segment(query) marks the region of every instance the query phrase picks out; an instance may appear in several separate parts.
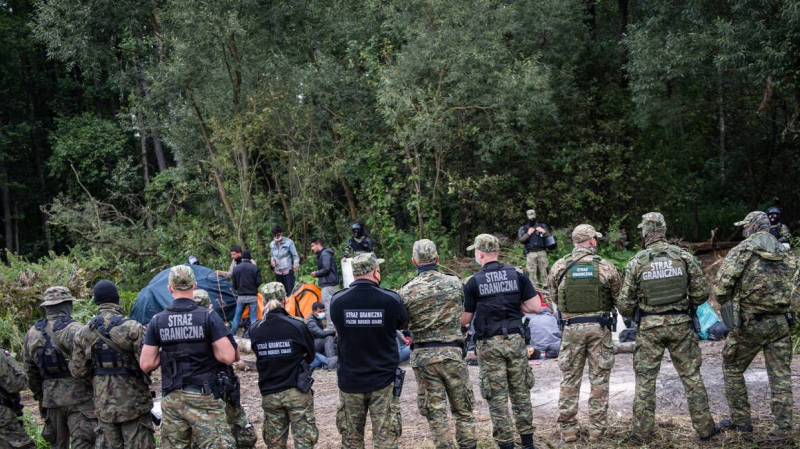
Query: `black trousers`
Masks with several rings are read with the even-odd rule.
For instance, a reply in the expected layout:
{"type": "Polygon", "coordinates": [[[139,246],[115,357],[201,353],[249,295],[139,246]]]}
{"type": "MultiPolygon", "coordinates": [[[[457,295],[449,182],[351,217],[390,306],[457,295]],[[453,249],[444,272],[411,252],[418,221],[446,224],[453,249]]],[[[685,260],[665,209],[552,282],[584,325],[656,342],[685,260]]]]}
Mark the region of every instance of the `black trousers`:
{"type": "Polygon", "coordinates": [[[276,275],[276,281],[282,283],[285,288],[287,296],[292,295],[295,284],[295,274],[293,270],[290,270],[288,274],[284,275],[276,275]]]}

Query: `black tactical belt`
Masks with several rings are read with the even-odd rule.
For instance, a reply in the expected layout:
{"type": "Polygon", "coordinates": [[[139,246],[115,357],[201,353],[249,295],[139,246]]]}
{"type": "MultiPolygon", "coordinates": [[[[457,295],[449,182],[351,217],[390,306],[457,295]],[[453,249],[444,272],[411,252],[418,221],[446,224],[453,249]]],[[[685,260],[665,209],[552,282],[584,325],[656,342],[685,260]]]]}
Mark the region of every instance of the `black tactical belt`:
{"type": "MultiPolygon", "coordinates": [[[[515,328],[507,329],[507,335],[522,335],[522,333],[521,329],[517,327],[518,328],[515,328]]],[[[479,340],[485,340],[498,336],[504,336],[504,334],[501,329],[501,331],[489,336],[475,337],[479,340]]]]}
{"type": "Polygon", "coordinates": [[[641,314],[642,317],[651,316],[655,316],[678,315],[688,315],[690,311],[686,310],[669,310],[671,311],[657,312],[646,312],[642,311],[641,314]]]}
{"type": "Polygon", "coordinates": [[[211,394],[212,392],[209,386],[207,385],[190,385],[188,386],[184,386],[183,385],[182,390],[188,392],[204,394],[211,394]]]}
{"type": "Polygon", "coordinates": [[[459,349],[463,347],[463,342],[459,341],[446,342],[434,341],[419,343],[414,343],[410,346],[412,350],[419,349],[429,348],[450,347],[459,348],[459,349]]]}
{"type": "Polygon", "coordinates": [[[600,324],[600,317],[580,317],[576,318],[562,320],[563,324],[566,326],[581,324],[595,323],[600,324]]]}
{"type": "Polygon", "coordinates": [[[756,314],[744,312],[743,314],[745,318],[751,318],[756,321],[759,322],[769,318],[778,317],[784,316],[784,314],[756,314]]]}

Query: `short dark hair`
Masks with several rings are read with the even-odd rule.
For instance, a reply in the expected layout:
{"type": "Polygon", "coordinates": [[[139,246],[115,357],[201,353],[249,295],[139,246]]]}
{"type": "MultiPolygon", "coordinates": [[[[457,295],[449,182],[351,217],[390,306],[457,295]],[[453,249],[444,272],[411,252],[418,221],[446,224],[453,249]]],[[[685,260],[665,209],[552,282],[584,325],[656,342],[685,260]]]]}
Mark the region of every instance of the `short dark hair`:
{"type": "Polygon", "coordinates": [[[249,250],[246,250],[242,251],[242,259],[251,259],[251,251],[249,250]]]}
{"type": "Polygon", "coordinates": [[[283,231],[282,227],[279,225],[273,225],[271,229],[271,234],[282,233],[283,231]]]}
{"type": "Polygon", "coordinates": [[[319,302],[316,302],[312,304],[312,311],[315,311],[326,308],[325,307],[325,305],[323,303],[319,302]]]}
{"type": "Polygon", "coordinates": [[[240,253],[242,252],[242,248],[238,245],[233,245],[230,247],[230,251],[232,252],[236,252],[240,253]]]}
{"type": "Polygon", "coordinates": [[[315,243],[320,245],[323,246],[324,246],[324,242],[320,237],[316,237],[310,242],[313,244],[315,243]]]}

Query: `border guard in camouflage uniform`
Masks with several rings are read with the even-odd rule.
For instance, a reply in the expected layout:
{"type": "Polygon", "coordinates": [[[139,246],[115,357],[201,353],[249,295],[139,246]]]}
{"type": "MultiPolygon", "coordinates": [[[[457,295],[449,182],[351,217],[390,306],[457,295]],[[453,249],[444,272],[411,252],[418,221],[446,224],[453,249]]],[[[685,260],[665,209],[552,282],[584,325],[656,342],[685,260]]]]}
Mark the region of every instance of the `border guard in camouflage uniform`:
{"type": "Polygon", "coordinates": [[[25,430],[21,420],[23,413],[23,407],[21,403],[20,392],[26,389],[27,377],[22,367],[11,355],[9,351],[0,348],[0,441],[12,448],[31,449],[37,448],[25,430]]]}
{"type": "Polygon", "coordinates": [[[709,294],[708,282],[696,260],[689,252],[666,242],[666,224],[662,214],[655,212],[644,214],[638,227],[642,229],[645,250],[636,254],[628,263],[617,305],[621,314],[637,322],[638,326],[633,362],[636,379],[636,385],[633,409],[633,431],[630,436],[634,441],[645,441],[653,436],[655,424],[656,392],[656,380],[664,354],[664,349],[668,349],[675,368],[683,384],[694,429],[701,440],[708,440],[718,433],[709,409],[707,393],[700,372],[702,357],[689,309],[705,302],[709,294]]]}
{"type": "Polygon", "coordinates": [[[398,291],[409,314],[409,328],[413,337],[412,352],[410,361],[415,373],[418,394],[417,399],[419,411],[428,421],[437,449],[456,448],[447,413],[448,400],[456,423],[455,441],[460,449],[475,448],[477,444],[473,411],[474,398],[466,364],[462,354],[463,344],[460,331],[460,318],[463,311],[464,296],[461,282],[458,278],[440,273],[437,268],[439,259],[436,246],[431,240],[423,239],[414,243],[412,261],[418,269],[418,275],[407,283],[398,291]]]}
{"type": "Polygon", "coordinates": [[[291,429],[295,449],[305,449],[314,447],[318,440],[318,430],[316,426],[311,375],[313,371],[308,365],[315,360],[314,339],[303,320],[288,314],[285,309],[286,290],[281,282],[271,282],[261,288],[260,292],[265,303],[265,316],[254,324],[250,332],[252,347],[256,355],[259,389],[262,395],[262,407],[264,414],[262,436],[267,448],[286,448],[290,430],[291,429]]]}
{"type": "MultiPolygon", "coordinates": [[[[226,401],[225,406],[226,419],[230,428],[235,441],[237,449],[247,449],[255,447],[257,440],[257,436],[253,427],[249,420],[241,403],[234,405],[226,401]]],[[[207,291],[203,289],[196,289],[193,293],[193,301],[203,308],[209,309],[212,313],[216,313],[211,306],[210,297],[207,291]]],[[[232,334],[229,334],[229,339],[236,350],[236,362],[240,361],[240,355],[237,344],[232,334]]],[[[221,368],[228,371],[230,376],[234,378],[235,374],[226,364],[221,368]]],[[[196,441],[192,446],[196,448],[196,441]]],[[[240,390],[237,394],[240,396],[240,390]]]]}
{"type": "Polygon", "coordinates": [[[794,286],[792,278],[798,270],[797,261],[770,232],[770,223],[765,212],[752,212],[734,225],[743,226],[746,239],[728,253],[718,272],[714,289],[718,302],[724,306],[732,300],[733,309],[738,312],[733,321],[723,352],[723,369],[726,393],[731,418],[719,422],[722,428],[748,432],[753,430],[746,385],[743,374],[759,352],[763,350],[771,391],[771,409],[774,416],[774,431],[772,435],[780,439],[789,437],[792,430],[792,412],[793,406],[791,369],[792,345],[789,321],[794,321],[793,316],[789,315],[794,286]]]}
{"type": "Polygon", "coordinates": [[[161,440],[163,449],[181,448],[189,449],[193,440],[200,448],[207,449],[222,447],[229,448],[236,446],[225,416],[225,404],[216,388],[219,372],[218,363],[229,365],[235,361],[236,352],[228,337],[230,332],[218,315],[198,306],[193,300],[193,291],[197,288],[194,273],[190,265],[179,265],[171,268],[168,278],[168,288],[174,299],[172,305],[154,316],[147,327],[140,358],[140,368],[148,374],[160,366],[162,377],[162,412],[161,440]]]}
{"type": "Polygon", "coordinates": [[[23,352],[25,369],[28,377],[28,386],[39,403],[43,419],[45,423],[42,432],[43,438],[48,441],[53,449],[83,449],[94,448],[98,439],[94,430],[97,424],[93,401],[92,384],[83,378],[73,378],[68,365],[72,353],[74,337],[83,326],[71,318],[74,298],[67,287],[55,286],[47,289],[44,295],[44,302],[40,305],[46,309],[46,318],[38,321],[27,333],[23,352]]]}
{"type": "Polygon", "coordinates": [[[621,278],[616,267],[596,254],[597,239],[603,236],[590,225],[581,223],[572,231],[574,248],[571,254],[564,257],[553,265],[548,280],[548,290],[558,301],[562,330],[562,343],[559,355],[559,365],[562,375],[559,403],[559,414],[558,421],[564,442],[573,442],[577,440],[579,429],[577,418],[580,389],[585,364],[588,360],[591,391],[589,398],[589,439],[596,442],[608,427],[607,416],[610,372],[614,364],[614,355],[611,336],[613,319],[610,314],[621,286],[621,278]]]}
{"type": "Polygon", "coordinates": [[[500,449],[512,449],[515,444],[515,427],[508,412],[508,402],[510,398],[517,431],[520,435],[523,449],[534,448],[533,435],[535,430],[530,392],[535,382],[532,370],[528,363],[524,326],[522,322],[523,313],[540,313],[541,302],[529,278],[523,273],[498,261],[500,247],[498,239],[494,235],[480,234],[467,250],[475,250],[475,261],[482,266],[481,270],[469,279],[464,286],[465,310],[461,318],[461,326],[469,326],[474,314],[474,321],[480,370],[479,381],[481,394],[488,403],[493,426],[493,436],[500,449]]]}
{"type": "Polygon", "coordinates": [[[338,367],[339,405],[336,418],[337,427],[341,436],[341,447],[347,449],[364,448],[364,428],[369,414],[372,424],[373,444],[375,448],[397,448],[402,431],[401,408],[399,402],[404,372],[399,366],[399,355],[395,331],[407,328],[408,315],[400,297],[393,291],[380,288],[380,264],[384,262],[372,253],[363,253],[353,257],[352,264],[355,279],[348,288],[337,292],[331,300],[331,318],[338,333],[339,351],[338,367]]]}
{"type": "Polygon", "coordinates": [[[119,449],[123,448],[146,449],[155,448],[154,427],[150,413],[153,403],[149,389],[150,379],[141,370],[138,363],[145,332],[141,324],[124,316],[124,310],[120,307],[117,287],[109,280],[100,280],[93,289],[93,300],[99,307],[98,315],[78,331],[73,347],[73,356],[70,362],[70,370],[73,376],[91,381],[94,388],[94,402],[99,424],[100,443],[97,448],[119,449]]]}

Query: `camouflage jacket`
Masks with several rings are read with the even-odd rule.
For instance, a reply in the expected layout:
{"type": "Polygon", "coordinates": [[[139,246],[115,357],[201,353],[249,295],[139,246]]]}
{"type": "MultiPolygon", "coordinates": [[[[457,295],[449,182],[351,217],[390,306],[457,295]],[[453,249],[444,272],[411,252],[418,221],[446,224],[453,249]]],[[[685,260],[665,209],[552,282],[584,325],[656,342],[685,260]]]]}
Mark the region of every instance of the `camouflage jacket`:
{"type": "MultiPolygon", "coordinates": [[[[152,407],[152,401],[149,388],[149,378],[142,373],[138,375],[92,375],[95,368],[94,354],[95,344],[101,341],[97,330],[88,324],[78,331],[74,342],[72,358],[69,367],[73,376],[90,380],[94,388],[94,399],[97,417],[102,421],[108,423],[119,423],[135,419],[149,412],[152,407]]],[[[121,349],[126,351],[124,355],[137,368],[145,332],[143,326],[134,320],[128,320],[110,329],[110,319],[115,316],[123,316],[124,312],[119,305],[106,303],[99,306],[99,316],[103,318],[105,328],[109,330],[110,339],[121,349]]]]}
{"type": "MultiPolygon", "coordinates": [[[[699,264],[692,254],[677,246],[668,244],[664,241],[658,241],[639,253],[630,260],[626,268],[622,287],[617,302],[617,308],[622,316],[633,319],[636,307],[647,313],[655,313],[673,310],[688,310],[691,305],[700,305],[708,299],[709,293],[709,285],[699,264]],[[686,263],[688,277],[687,298],[677,302],[660,306],[649,306],[644,303],[644,297],[641,286],[641,268],[644,259],[650,252],[657,252],[667,251],[676,254],[686,263]]],[[[639,329],[645,329],[691,321],[689,314],[681,315],[653,315],[642,318],[639,329]]]]}
{"type": "MultiPolygon", "coordinates": [[[[548,291],[551,296],[553,302],[557,304],[558,293],[558,289],[564,282],[563,278],[561,283],[557,285],[559,279],[570,262],[569,259],[574,260],[587,254],[595,255],[594,249],[586,247],[575,247],[570,256],[565,256],[554,263],[550,270],[547,281],[548,291]]],[[[612,298],[615,303],[621,288],[622,280],[618,270],[614,265],[603,259],[599,264],[599,273],[601,282],[610,287],[612,298]]],[[[600,313],[562,313],[562,319],[589,316],[596,316],[600,313]]],[[[591,256],[587,256],[583,260],[591,260],[591,256]]]]}
{"type": "Polygon", "coordinates": [[[0,393],[8,399],[24,390],[27,383],[27,377],[21,365],[4,349],[0,349],[0,393]]]}
{"type": "MultiPolygon", "coordinates": [[[[399,290],[399,294],[409,314],[409,327],[414,343],[421,343],[434,341],[445,342],[461,341],[460,322],[461,315],[464,310],[464,295],[462,285],[458,278],[443,274],[435,270],[430,270],[423,272],[409,281],[399,290]]],[[[437,348],[415,349],[412,354],[411,360],[412,366],[420,366],[439,362],[448,359],[462,360],[461,349],[452,347],[437,348]]]]}
{"type": "Polygon", "coordinates": [[[770,226],[770,233],[777,238],[780,243],[791,243],[791,239],[792,235],[790,229],[785,224],[780,223],[770,226]]]}
{"type": "MultiPolygon", "coordinates": [[[[41,408],[55,408],[80,404],[92,400],[92,386],[87,380],[78,378],[44,379],[37,363],[39,353],[45,345],[45,336],[33,326],[26,335],[23,350],[24,366],[28,379],[28,387],[33,393],[35,399],[39,400],[41,408]]],[[[49,313],[46,329],[52,337],[54,345],[65,348],[68,352],[63,354],[66,358],[70,358],[75,335],[82,326],[79,322],[72,322],[59,331],[53,332],[53,319],[63,316],[49,313]]]]}
{"type": "Polygon", "coordinates": [[[776,314],[788,312],[794,292],[797,288],[795,276],[798,270],[798,260],[788,251],[768,232],[763,231],[752,235],[740,243],[728,253],[717,273],[716,284],[713,289],[718,303],[723,304],[730,300],[738,302],[742,312],[758,314],[776,314]]]}

